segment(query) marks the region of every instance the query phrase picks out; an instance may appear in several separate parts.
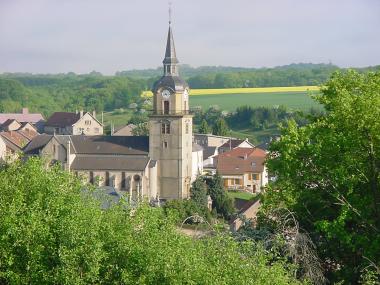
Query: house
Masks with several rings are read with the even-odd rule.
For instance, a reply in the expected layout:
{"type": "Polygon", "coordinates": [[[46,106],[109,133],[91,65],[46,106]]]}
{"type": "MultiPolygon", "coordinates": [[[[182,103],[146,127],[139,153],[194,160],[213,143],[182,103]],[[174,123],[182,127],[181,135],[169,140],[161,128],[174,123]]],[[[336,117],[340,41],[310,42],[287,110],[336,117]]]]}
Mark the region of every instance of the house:
{"type": "Polygon", "coordinates": [[[234,232],[238,231],[240,227],[245,223],[241,217],[242,216],[244,216],[244,219],[251,222],[254,225],[256,221],[257,214],[260,208],[261,204],[259,199],[253,199],[249,201],[237,198],[234,198],[235,209],[237,209],[237,213],[231,220],[229,224],[230,224],[230,229],[233,233],[234,232]]]}
{"type": "Polygon", "coordinates": [[[38,133],[33,131],[27,130],[19,130],[15,131],[10,131],[0,132],[1,141],[2,141],[0,148],[0,157],[5,161],[11,161],[19,157],[19,154],[23,153],[23,149],[38,133]]]}
{"type": "Polygon", "coordinates": [[[0,116],[0,124],[3,125],[6,121],[10,119],[13,120],[17,120],[18,123],[29,123],[35,126],[40,132],[43,128],[44,120],[43,116],[39,113],[29,113],[29,112],[28,108],[23,108],[21,112],[22,113],[1,113],[0,116]]]}
{"type": "Polygon", "coordinates": [[[234,139],[232,138],[230,139],[220,146],[218,147],[218,151],[219,153],[223,153],[230,150],[237,148],[254,148],[255,146],[246,139],[245,140],[239,139],[234,139]]]}
{"type": "Polygon", "coordinates": [[[194,143],[195,143],[203,147],[219,147],[230,140],[232,138],[230,137],[220,136],[209,134],[194,134],[193,139],[194,143]]]}
{"type": "Polygon", "coordinates": [[[132,130],[137,126],[133,124],[130,124],[122,126],[116,128],[112,133],[113,136],[131,136],[133,135],[132,130]]]}
{"type": "Polygon", "coordinates": [[[15,119],[7,119],[0,127],[2,131],[14,131],[19,129],[20,127],[21,129],[22,124],[20,123],[15,119]]]}
{"type": "Polygon", "coordinates": [[[1,131],[9,131],[28,130],[37,133],[37,128],[32,124],[28,122],[19,123],[16,119],[8,119],[1,125],[0,126],[1,131]]]}
{"type": "Polygon", "coordinates": [[[225,188],[233,190],[242,190],[252,192],[260,192],[262,187],[266,186],[268,182],[268,173],[265,165],[266,153],[265,151],[258,148],[241,148],[239,147],[218,155],[214,158],[215,162],[214,166],[216,171],[222,176],[225,188]]]}
{"type": "Polygon", "coordinates": [[[95,112],[91,114],[88,112],[85,113],[82,111],[74,113],[68,112],[56,112],[51,115],[45,124],[44,130],[46,134],[75,135],[82,135],[80,134],[89,135],[103,135],[103,125],[96,119],[95,112]]]}
{"type": "Polygon", "coordinates": [[[219,154],[230,150],[236,148],[254,148],[255,146],[246,139],[244,140],[230,137],[211,135],[213,134],[194,134],[193,139],[194,143],[198,144],[198,145],[202,146],[203,150],[203,168],[206,174],[215,174],[216,168],[215,170],[215,165],[214,158],[219,154]]]}

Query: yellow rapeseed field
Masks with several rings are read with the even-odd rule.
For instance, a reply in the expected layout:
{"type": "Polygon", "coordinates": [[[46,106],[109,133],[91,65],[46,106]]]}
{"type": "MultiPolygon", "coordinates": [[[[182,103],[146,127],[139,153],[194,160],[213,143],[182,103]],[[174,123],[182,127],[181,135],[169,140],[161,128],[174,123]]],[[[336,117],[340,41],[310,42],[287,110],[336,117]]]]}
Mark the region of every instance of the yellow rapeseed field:
{"type": "MultiPolygon", "coordinates": [[[[231,94],[243,94],[262,93],[285,92],[295,92],[316,91],[320,90],[318,86],[297,86],[295,87],[274,87],[252,88],[235,88],[213,89],[190,89],[190,95],[194,96],[205,95],[231,94]]],[[[140,95],[143,97],[152,97],[152,91],[145,91],[140,95]]]]}

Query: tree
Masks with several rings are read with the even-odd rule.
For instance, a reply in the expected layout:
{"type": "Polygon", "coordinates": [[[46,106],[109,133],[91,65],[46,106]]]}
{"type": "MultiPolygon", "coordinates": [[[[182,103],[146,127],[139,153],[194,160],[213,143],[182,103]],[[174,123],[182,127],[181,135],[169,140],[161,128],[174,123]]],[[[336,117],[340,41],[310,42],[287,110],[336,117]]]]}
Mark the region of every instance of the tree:
{"type": "Polygon", "coordinates": [[[233,200],[227,194],[226,190],[224,189],[222,177],[217,173],[209,180],[209,194],[212,200],[212,207],[216,209],[217,213],[227,220],[229,219],[234,212],[233,200]]]}
{"type": "Polygon", "coordinates": [[[210,131],[210,129],[206,120],[204,119],[203,119],[199,127],[198,132],[201,134],[208,134],[210,131]]]}
{"type": "Polygon", "coordinates": [[[263,248],[252,243],[239,243],[227,235],[217,234],[199,239],[193,239],[178,232],[171,215],[165,216],[161,208],[150,207],[144,204],[132,211],[128,204],[122,202],[102,210],[100,202],[108,196],[95,198],[91,189],[84,191],[83,184],[76,178],[59,167],[47,168],[43,161],[33,158],[24,163],[19,161],[4,167],[0,171],[0,284],[199,284],[300,284],[280,262],[271,262],[271,256],[266,253],[263,248]]]}
{"type": "Polygon", "coordinates": [[[224,136],[228,135],[229,129],[227,124],[223,118],[219,118],[215,123],[213,128],[213,132],[211,132],[215,135],[224,136]]]}
{"type": "Polygon", "coordinates": [[[380,266],[380,73],[359,74],[353,71],[342,73],[335,73],[322,90],[322,94],[316,98],[325,108],[327,112],[324,116],[318,116],[308,125],[300,127],[293,121],[283,128],[281,139],[271,145],[271,158],[268,162],[269,171],[278,177],[276,184],[268,190],[263,203],[268,208],[283,206],[296,213],[301,227],[308,231],[318,247],[319,256],[324,260],[331,283],[342,279],[351,284],[359,282],[363,271],[369,267],[379,270],[380,266]]]}
{"type": "Polygon", "coordinates": [[[133,137],[134,136],[148,136],[149,134],[149,127],[147,122],[143,122],[145,123],[138,123],[132,130],[133,137]]]}
{"type": "Polygon", "coordinates": [[[204,216],[205,217],[209,216],[208,206],[207,185],[204,180],[202,176],[198,176],[194,182],[193,181],[192,186],[190,190],[190,196],[191,200],[193,200],[199,209],[200,214],[204,216]]]}

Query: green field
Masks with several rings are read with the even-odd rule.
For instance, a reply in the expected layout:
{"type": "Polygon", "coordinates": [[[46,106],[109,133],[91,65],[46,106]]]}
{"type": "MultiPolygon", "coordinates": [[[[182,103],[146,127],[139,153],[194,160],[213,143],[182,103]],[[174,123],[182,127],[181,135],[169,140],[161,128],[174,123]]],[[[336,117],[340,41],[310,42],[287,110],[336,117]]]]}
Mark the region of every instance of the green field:
{"type": "Polygon", "coordinates": [[[293,110],[307,110],[313,107],[320,108],[320,105],[309,96],[317,91],[311,91],[297,92],[291,91],[293,92],[283,92],[261,93],[252,93],[230,94],[207,94],[200,96],[190,96],[190,107],[201,106],[203,110],[207,110],[212,105],[218,105],[221,110],[233,111],[238,107],[245,105],[249,105],[253,107],[259,107],[263,106],[268,107],[283,105],[293,110]]]}

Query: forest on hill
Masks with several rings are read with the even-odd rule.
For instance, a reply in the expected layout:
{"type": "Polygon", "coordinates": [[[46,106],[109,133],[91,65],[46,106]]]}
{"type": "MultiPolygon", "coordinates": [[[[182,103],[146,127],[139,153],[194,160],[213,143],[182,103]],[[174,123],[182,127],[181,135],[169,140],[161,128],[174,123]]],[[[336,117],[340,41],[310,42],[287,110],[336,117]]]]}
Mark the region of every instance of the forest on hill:
{"type": "MultiPolygon", "coordinates": [[[[80,109],[102,111],[111,111],[115,109],[126,108],[132,103],[142,103],[140,96],[142,91],[151,89],[152,84],[162,73],[162,68],[155,69],[122,71],[113,76],[106,76],[94,71],[88,74],[78,75],[74,73],[56,74],[0,73],[0,112],[17,112],[24,106],[29,107],[31,111],[40,112],[47,116],[56,111],[73,111],[80,109]]],[[[334,71],[339,70],[337,66],[329,64],[292,64],[273,68],[261,68],[257,69],[234,67],[203,67],[193,68],[187,65],[181,66],[181,74],[188,82],[191,88],[215,88],[287,86],[319,85],[326,81],[334,71]]],[[[379,66],[356,69],[360,72],[372,70],[380,70],[379,66]]]]}

